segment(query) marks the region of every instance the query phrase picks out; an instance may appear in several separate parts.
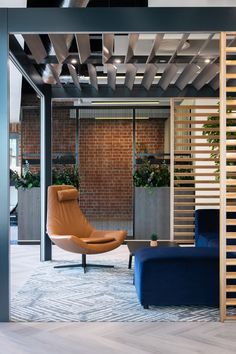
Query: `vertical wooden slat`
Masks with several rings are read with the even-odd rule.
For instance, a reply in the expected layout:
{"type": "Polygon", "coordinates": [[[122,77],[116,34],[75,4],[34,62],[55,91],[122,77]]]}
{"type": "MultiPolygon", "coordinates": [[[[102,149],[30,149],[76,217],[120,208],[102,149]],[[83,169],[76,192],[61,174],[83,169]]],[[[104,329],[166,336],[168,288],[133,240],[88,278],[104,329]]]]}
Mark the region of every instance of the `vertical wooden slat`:
{"type": "Polygon", "coordinates": [[[221,33],[220,38],[220,124],[221,128],[220,133],[220,193],[220,320],[224,321],[226,317],[226,197],[225,199],[226,193],[226,143],[225,145],[226,137],[226,51],[226,33],[221,33]]]}
{"type": "Polygon", "coordinates": [[[170,102],[170,152],[170,240],[174,240],[174,166],[175,164],[174,157],[174,110],[175,104],[174,99],[171,99],[170,102]]]}
{"type": "Polygon", "coordinates": [[[216,154],[219,152],[219,143],[210,143],[203,133],[211,130],[219,133],[219,127],[209,128],[204,127],[204,123],[210,123],[206,120],[208,116],[215,116],[213,124],[219,125],[219,108],[217,104],[210,101],[206,103],[204,99],[203,104],[186,103],[186,104],[175,98],[172,102],[172,115],[173,117],[171,129],[171,139],[172,143],[171,150],[172,155],[171,174],[172,191],[171,204],[173,207],[173,215],[171,219],[171,224],[173,231],[173,237],[175,240],[194,241],[195,231],[195,221],[194,214],[196,209],[201,208],[215,208],[219,207],[219,182],[215,179],[219,177],[215,163],[219,161],[217,157],[211,156],[213,147],[216,154]],[[202,134],[203,140],[200,139],[202,134]]]}
{"type": "Polygon", "coordinates": [[[231,47],[236,39],[236,33],[221,33],[220,42],[220,112],[221,128],[220,135],[221,139],[220,150],[220,168],[221,186],[220,193],[221,197],[220,204],[221,209],[220,214],[220,315],[221,321],[228,320],[236,320],[236,287],[232,281],[236,279],[234,274],[236,263],[236,254],[234,250],[236,243],[236,193],[235,189],[236,183],[236,157],[235,150],[236,141],[235,134],[236,130],[235,111],[235,100],[233,96],[236,91],[235,77],[236,63],[236,52],[231,47]]]}

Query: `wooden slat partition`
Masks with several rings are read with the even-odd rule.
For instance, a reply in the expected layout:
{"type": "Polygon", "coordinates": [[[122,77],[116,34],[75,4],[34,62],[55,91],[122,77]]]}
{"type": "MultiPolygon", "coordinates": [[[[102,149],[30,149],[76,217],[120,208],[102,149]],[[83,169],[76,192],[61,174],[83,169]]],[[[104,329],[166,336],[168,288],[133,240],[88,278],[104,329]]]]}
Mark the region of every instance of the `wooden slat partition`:
{"type": "Polygon", "coordinates": [[[177,99],[172,101],[172,123],[171,127],[172,131],[172,147],[173,151],[172,156],[172,184],[171,182],[173,196],[172,201],[173,205],[172,226],[172,236],[175,241],[182,240],[194,242],[195,228],[195,210],[201,208],[219,208],[219,150],[219,107],[216,103],[211,105],[211,101],[204,100],[204,104],[190,104],[179,101],[177,99]],[[210,122],[211,126],[207,126],[209,116],[213,117],[210,122]],[[217,140],[213,142],[208,140],[213,138],[217,140]],[[210,135],[209,138],[206,134],[210,135]]]}
{"type": "Polygon", "coordinates": [[[236,71],[236,55],[235,48],[231,48],[232,39],[236,39],[236,34],[228,33],[221,33],[220,46],[220,122],[221,129],[220,132],[220,178],[221,182],[220,191],[220,313],[221,321],[228,320],[236,320],[236,229],[236,155],[235,151],[236,141],[236,100],[232,97],[236,91],[236,83],[235,81],[236,75],[231,73],[234,66],[236,71]]]}

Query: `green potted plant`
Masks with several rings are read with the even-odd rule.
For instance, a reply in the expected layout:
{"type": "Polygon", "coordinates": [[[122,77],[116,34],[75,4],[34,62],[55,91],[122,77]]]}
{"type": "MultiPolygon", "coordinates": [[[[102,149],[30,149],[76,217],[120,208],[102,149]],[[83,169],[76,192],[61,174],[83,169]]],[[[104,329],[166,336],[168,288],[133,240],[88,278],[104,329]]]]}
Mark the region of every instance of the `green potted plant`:
{"type": "MultiPolygon", "coordinates": [[[[40,173],[31,169],[28,161],[23,167],[21,176],[16,171],[12,175],[12,179],[18,192],[18,243],[39,242],[40,238],[41,218],[40,191],[40,173]]],[[[62,168],[53,168],[52,173],[52,180],[53,184],[61,185],[64,184],[72,185],[79,189],[79,174],[77,166],[67,167],[63,166],[62,168]]]]}
{"type": "Polygon", "coordinates": [[[162,239],[169,239],[170,235],[170,174],[168,166],[165,162],[156,164],[152,164],[146,157],[142,164],[138,165],[133,176],[133,181],[135,189],[135,212],[134,217],[135,221],[134,224],[135,238],[140,239],[150,239],[150,235],[155,231],[160,235],[162,239]]]}
{"type": "Polygon", "coordinates": [[[164,162],[157,165],[155,164],[151,164],[151,162],[146,158],[145,157],[142,164],[138,167],[134,173],[133,177],[134,185],[137,187],[153,188],[156,187],[169,187],[170,185],[170,173],[167,165],[164,160],[164,162]]]}
{"type": "Polygon", "coordinates": [[[157,239],[158,241],[158,235],[155,233],[154,232],[151,236],[150,245],[152,247],[156,247],[158,244],[157,239]]]}
{"type": "MultiPolygon", "coordinates": [[[[16,188],[17,189],[21,189],[25,190],[40,187],[40,172],[34,172],[30,170],[30,166],[27,161],[23,169],[22,175],[19,175],[15,170],[12,174],[12,179],[16,188]]],[[[72,185],[78,189],[80,180],[79,177],[78,166],[72,166],[74,167],[52,168],[52,184],[59,185],[65,184],[72,185]]]]}

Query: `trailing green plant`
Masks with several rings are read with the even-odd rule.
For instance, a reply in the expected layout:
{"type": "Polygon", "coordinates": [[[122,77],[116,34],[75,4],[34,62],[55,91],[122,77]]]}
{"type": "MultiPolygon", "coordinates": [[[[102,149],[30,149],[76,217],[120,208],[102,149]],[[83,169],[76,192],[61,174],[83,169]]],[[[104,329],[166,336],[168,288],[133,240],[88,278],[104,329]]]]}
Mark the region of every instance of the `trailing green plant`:
{"type": "MultiPolygon", "coordinates": [[[[21,188],[22,189],[30,189],[34,187],[40,187],[40,172],[34,172],[30,170],[30,166],[27,162],[23,167],[22,175],[19,175],[15,170],[12,174],[12,179],[16,188],[17,189],[21,188]]],[[[72,167],[53,168],[52,173],[52,183],[58,185],[66,184],[75,186],[78,190],[80,181],[78,169],[77,165],[72,167]]]]}
{"type": "MultiPolygon", "coordinates": [[[[203,135],[208,137],[207,141],[210,143],[218,143],[219,145],[220,140],[219,135],[219,131],[215,131],[215,128],[219,129],[220,125],[219,116],[216,116],[212,115],[214,116],[210,116],[207,118],[207,122],[202,126],[208,130],[203,131],[203,135]]],[[[212,152],[210,156],[213,158],[218,158],[219,156],[217,152],[218,146],[212,146],[211,148],[212,152]]],[[[236,132],[226,132],[226,137],[230,139],[235,139],[236,137],[236,132]]],[[[234,126],[235,124],[234,119],[227,119],[227,127],[234,126]]],[[[230,145],[226,147],[227,151],[234,150],[235,150],[235,147],[230,145]]],[[[219,161],[215,161],[216,168],[215,172],[219,172],[219,161]]],[[[232,161],[227,163],[228,166],[235,166],[236,162],[232,161]]],[[[232,113],[232,110],[227,110],[227,113],[232,113]]],[[[219,180],[219,176],[215,176],[216,180],[219,180]]]]}
{"type": "Polygon", "coordinates": [[[134,185],[137,187],[144,187],[151,188],[156,187],[169,186],[170,184],[170,173],[167,164],[164,162],[160,164],[156,165],[157,164],[152,164],[149,160],[145,158],[140,166],[139,165],[134,173],[133,178],[134,185]]]}
{"type": "MultiPolygon", "coordinates": [[[[204,136],[208,136],[207,142],[209,142],[209,144],[219,143],[220,142],[219,135],[219,131],[215,130],[219,128],[219,116],[210,116],[207,118],[207,122],[203,125],[203,128],[208,129],[202,132],[202,133],[204,136]]],[[[211,150],[212,150],[211,156],[212,158],[216,158],[217,157],[217,153],[215,151],[217,148],[217,146],[211,146],[211,150]]]]}

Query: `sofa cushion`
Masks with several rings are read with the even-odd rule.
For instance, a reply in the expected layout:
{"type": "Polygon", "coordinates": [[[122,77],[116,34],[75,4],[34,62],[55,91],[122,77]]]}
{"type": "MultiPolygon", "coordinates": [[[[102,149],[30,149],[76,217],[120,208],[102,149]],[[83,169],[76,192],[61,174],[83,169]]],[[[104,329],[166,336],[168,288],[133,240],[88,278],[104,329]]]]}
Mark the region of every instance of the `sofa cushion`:
{"type": "Polygon", "coordinates": [[[215,248],[178,247],[174,248],[157,247],[142,249],[135,253],[135,285],[138,297],[142,305],[155,305],[159,306],[172,305],[196,305],[217,306],[219,302],[219,249],[215,248]]]}
{"type": "Polygon", "coordinates": [[[218,233],[210,232],[204,234],[202,233],[198,234],[198,237],[196,237],[195,242],[196,247],[219,247],[219,238],[218,233]]]}
{"type": "Polygon", "coordinates": [[[210,239],[208,242],[208,247],[212,247],[219,248],[219,239],[217,236],[216,238],[210,239]]]}

